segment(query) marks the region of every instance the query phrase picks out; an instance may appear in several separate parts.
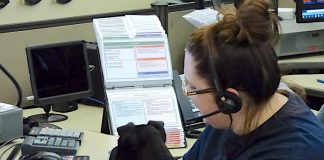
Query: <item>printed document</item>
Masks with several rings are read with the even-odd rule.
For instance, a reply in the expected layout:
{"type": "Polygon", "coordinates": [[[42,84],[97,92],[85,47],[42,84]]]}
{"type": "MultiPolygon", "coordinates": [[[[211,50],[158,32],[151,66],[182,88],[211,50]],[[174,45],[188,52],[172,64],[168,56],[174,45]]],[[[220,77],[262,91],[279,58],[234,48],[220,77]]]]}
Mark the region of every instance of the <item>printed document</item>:
{"type": "Polygon", "coordinates": [[[111,130],[114,135],[118,135],[117,128],[130,122],[137,124],[146,124],[150,120],[163,121],[167,137],[166,142],[167,148],[177,148],[186,146],[186,141],[185,136],[175,92],[172,86],[172,65],[167,36],[157,16],[155,15],[126,15],[126,16],[107,18],[94,19],[93,22],[98,44],[100,59],[109,107],[108,108],[111,130]]]}
{"type": "Polygon", "coordinates": [[[137,125],[142,124],[146,124],[149,120],[162,121],[164,122],[164,127],[167,135],[166,144],[169,148],[175,148],[182,147],[186,146],[184,138],[184,132],[181,121],[179,109],[175,93],[172,87],[155,87],[151,88],[146,88],[124,89],[106,90],[110,111],[111,122],[114,135],[118,135],[117,128],[130,122],[132,122],[137,125]]]}
{"type": "Polygon", "coordinates": [[[187,21],[193,25],[198,28],[201,27],[209,25],[216,22],[224,16],[220,14],[219,13],[219,12],[215,10],[210,8],[205,8],[207,9],[194,10],[194,11],[187,14],[182,17],[187,20],[187,21]]]}

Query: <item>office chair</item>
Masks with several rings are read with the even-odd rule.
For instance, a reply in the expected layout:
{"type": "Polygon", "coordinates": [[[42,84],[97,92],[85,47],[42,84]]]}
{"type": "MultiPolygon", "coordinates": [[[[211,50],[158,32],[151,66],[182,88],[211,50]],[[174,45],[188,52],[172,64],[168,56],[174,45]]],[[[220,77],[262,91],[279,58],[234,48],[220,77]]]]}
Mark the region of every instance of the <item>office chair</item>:
{"type": "Polygon", "coordinates": [[[324,125],[324,104],[323,104],[317,114],[317,116],[323,125],[324,125]]]}

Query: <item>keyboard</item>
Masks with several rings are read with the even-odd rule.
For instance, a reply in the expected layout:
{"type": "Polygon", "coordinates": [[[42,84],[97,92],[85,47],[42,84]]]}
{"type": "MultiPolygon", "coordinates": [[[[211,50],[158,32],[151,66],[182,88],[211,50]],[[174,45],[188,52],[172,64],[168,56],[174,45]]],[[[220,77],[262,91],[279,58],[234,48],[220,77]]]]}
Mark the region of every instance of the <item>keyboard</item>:
{"type": "Polygon", "coordinates": [[[38,127],[33,127],[26,138],[24,140],[21,146],[21,151],[23,156],[29,155],[34,153],[40,151],[54,152],[60,155],[74,155],[76,154],[79,147],[80,147],[81,143],[84,133],[80,131],[67,130],[61,129],[44,128],[38,127]]]}

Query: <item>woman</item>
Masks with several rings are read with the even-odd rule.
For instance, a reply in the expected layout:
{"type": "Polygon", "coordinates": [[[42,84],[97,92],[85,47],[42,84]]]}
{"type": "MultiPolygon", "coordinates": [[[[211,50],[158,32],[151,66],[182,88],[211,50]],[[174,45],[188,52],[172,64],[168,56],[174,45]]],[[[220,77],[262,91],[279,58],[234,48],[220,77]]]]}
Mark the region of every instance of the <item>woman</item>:
{"type": "Polygon", "coordinates": [[[207,126],[194,145],[184,156],[183,160],[206,160],[229,159],[241,160],[258,159],[285,159],[289,160],[302,159],[324,159],[324,131],[319,121],[302,99],[290,92],[281,92],[277,90],[280,80],[280,74],[275,53],[273,46],[279,36],[276,16],[268,11],[268,4],[263,0],[252,0],[241,3],[235,14],[227,14],[217,23],[200,29],[193,33],[186,49],[184,72],[186,81],[185,92],[190,95],[193,102],[204,116],[217,110],[223,113],[212,115],[204,119],[207,126]],[[219,96],[220,87],[227,93],[234,95],[235,108],[229,111],[220,106],[220,101],[226,100],[219,96]],[[219,88],[215,79],[218,74],[219,88]],[[236,103],[237,99],[242,102],[236,103]]]}

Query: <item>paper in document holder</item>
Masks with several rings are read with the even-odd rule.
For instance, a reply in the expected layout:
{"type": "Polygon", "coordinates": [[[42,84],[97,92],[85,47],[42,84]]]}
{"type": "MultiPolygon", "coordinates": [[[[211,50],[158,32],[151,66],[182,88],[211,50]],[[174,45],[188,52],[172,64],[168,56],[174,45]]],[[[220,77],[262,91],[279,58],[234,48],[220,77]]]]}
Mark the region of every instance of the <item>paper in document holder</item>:
{"type": "Polygon", "coordinates": [[[113,134],[118,136],[117,128],[130,122],[137,124],[145,124],[150,120],[164,121],[167,138],[166,145],[170,148],[186,147],[186,143],[177,100],[172,84],[172,68],[167,36],[164,31],[157,16],[153,15],[128,15],[120,17],[93,19],[99,49],[102,68],[108,101],[109,121],[113,134]]]}

